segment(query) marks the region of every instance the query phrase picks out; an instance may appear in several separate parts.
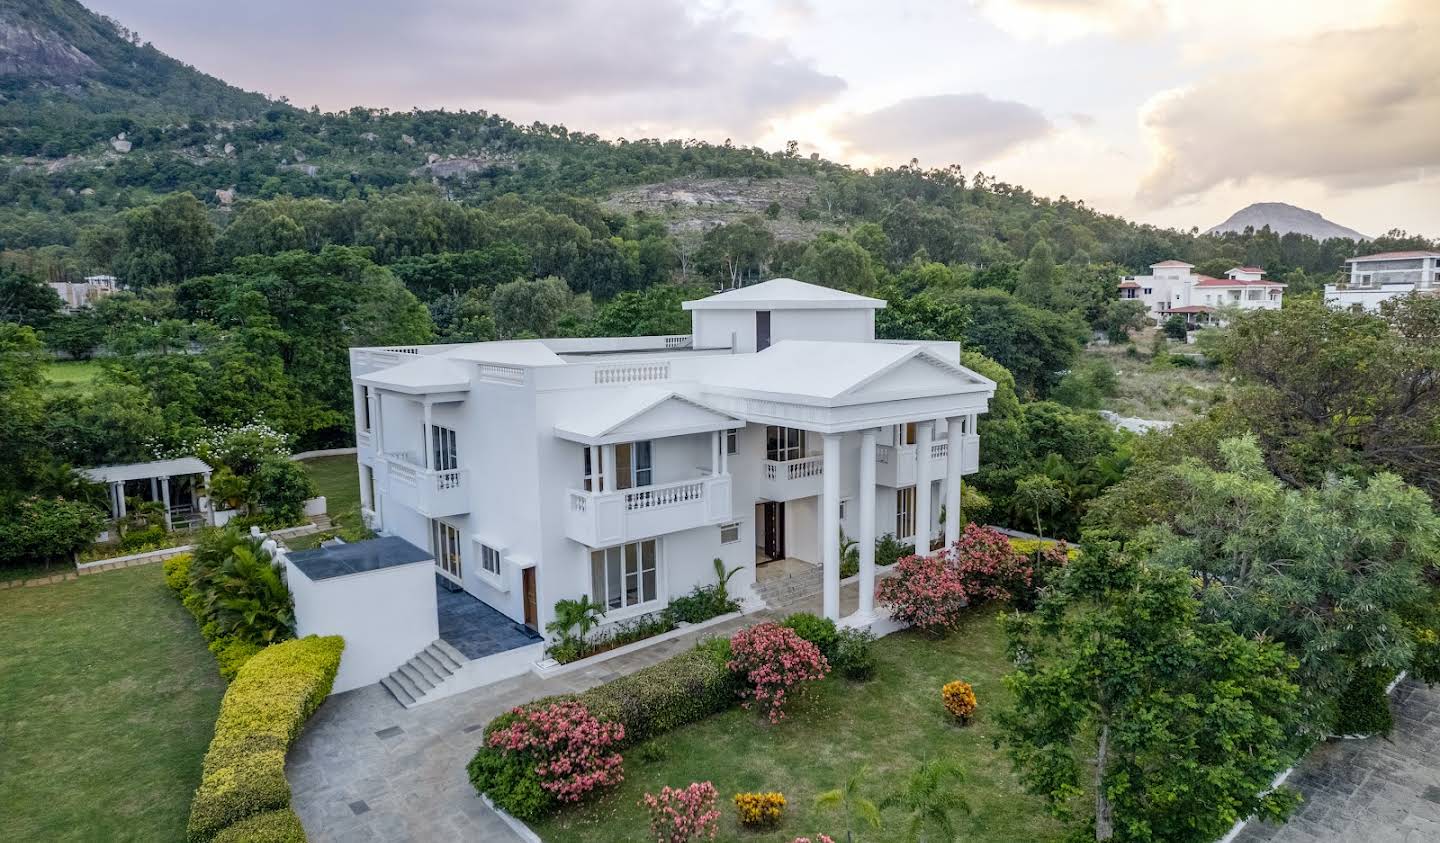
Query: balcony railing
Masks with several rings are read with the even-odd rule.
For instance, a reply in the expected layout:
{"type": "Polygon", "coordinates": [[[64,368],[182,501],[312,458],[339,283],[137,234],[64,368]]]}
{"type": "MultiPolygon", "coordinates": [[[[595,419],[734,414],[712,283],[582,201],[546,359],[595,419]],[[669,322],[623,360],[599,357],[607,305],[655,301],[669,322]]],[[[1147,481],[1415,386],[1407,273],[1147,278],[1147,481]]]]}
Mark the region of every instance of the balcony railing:
{"type": "Polygon", "coordinates": [[[762,474],[761,497],[775,501],[786,501],[820,494],[823,481],[823,456],[813,456],[792,460],[765,460],[762,464],[762,474]]]}
{"type": "MultiPolygon", "coordinates": [[[[917,445],[896,446],[876,445],[876,482],[880,485],[899,488],[914,485],[917,477],[917,445]]],[[[949,441],[933,441],[930,446],[929,477],[933,480],[947,476],[949,441]]],[[[961,460],[962,475],[978,471],[978,436],[972,434],[963,436],[961,460]]]]}
{"type": "Polygon", "coordinates": [[[732,517],[730,474],[717,474],[666,484],[601,493],[572,490],[567,491],[566,533],[569,538],[593,548],[607,547],[622,543],[724,522],[732,517]]]}
{"type": "Polygon", "coordinates": [[[392,501],[412,508],[423,515],[432,518],[462,514],[469,510],[468,489],[468,469],[431,470],[403,461],[391,459],[387,466],[387,488],[392,501]]]}

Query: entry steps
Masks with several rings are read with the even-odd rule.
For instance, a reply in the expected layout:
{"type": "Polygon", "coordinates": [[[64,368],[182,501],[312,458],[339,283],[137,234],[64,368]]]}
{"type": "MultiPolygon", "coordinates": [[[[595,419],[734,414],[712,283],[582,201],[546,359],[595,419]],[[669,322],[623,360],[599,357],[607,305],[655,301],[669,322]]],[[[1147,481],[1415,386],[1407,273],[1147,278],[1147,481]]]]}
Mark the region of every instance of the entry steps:
{"type": "Polygon", "coordinates": [[[379,682],[407,709],[422,703],[426,696],[457,672],[469,659],[443,640],[438,639],[379,682]]]}

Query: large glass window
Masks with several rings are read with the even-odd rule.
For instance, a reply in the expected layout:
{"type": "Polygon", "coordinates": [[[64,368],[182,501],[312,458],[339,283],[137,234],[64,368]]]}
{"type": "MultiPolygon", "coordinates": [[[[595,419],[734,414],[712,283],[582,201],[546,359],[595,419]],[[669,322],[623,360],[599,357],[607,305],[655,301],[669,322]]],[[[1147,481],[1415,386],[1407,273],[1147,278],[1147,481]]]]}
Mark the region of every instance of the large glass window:
{"type": "Polygon", "coordinates": [[[431,466],[434,470],[445,471],[458,469],[458,461],[456,432],[448,428],[431,425],[431,437],[432,459],[431,466]]]}
{"type": "Polygon", "coordinates": [[[457,580],[462,579],[462,566],[460,534],[456,528],[442,521],[436,520],[432,522],[432,548],[437,568],[457,580]]]}
{"type": "Polygon", "coordinates": [[[492,575],[498,576],[500,572],[501,555],[499,551],[487,545],[482,544],[480,556],[482,569],[486,572],[492,575]]]}
{"type": "Polygon", "coordinates": [[[621,489],[648,486],[653,483],[652,446],[650,441],[638,441],[630,443],[620,443],[615,446],[615,457],[617,472],[617,487],[621,489]]]}
{"type": "Polygon", "coordinates": [[[585,446],[583,452],[584,490],[594,492],[603,491],[604,480],[603,475],[603,449],[599,446],[585,446]]]}
{"type": "Polygon", "coordinates": [[[622,609],[654,601],[658,598],[657,555],[656,540],[652,539],[604,549],[592,551],[592,597],[608,610],[622,609]]]}
{"type": "Polygon", "coordinates": [[[910,486],[897,489],[896,498],[896,523],[895,534],[897,539],[907,539],[915,535],[915,519],[916,487],[910,486]]]}
{"type": "Polygon", "coordinates": [[[805,431],[801,429],[776,426],[767,426],[767,459],[775,461],[789,461],[804,458],[806,449],[805,431]]]}

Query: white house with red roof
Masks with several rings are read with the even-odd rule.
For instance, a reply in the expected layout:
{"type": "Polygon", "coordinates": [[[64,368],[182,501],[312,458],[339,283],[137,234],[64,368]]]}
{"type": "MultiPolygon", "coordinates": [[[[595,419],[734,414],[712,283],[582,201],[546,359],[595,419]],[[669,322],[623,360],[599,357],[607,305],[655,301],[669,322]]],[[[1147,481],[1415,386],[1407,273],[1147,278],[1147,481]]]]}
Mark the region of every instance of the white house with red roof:
{"type": "Polygon", "coordinates": [[[1440,289],[1440,251],[1426,250],[1384,252],[1347,259],[1348,279],[1340,283],[1327,285],[1325,289],[1326,302],[1337,307],[1357,307],[1372,311],[1377,310],[1383,301],[1411,294],[1433,294],[1440,289]]]}
{"type": "Polygon", "coordinates": [[[1228,270],[1224,279],[1193,273],[1193,265],[1177,260],[1168,260],[1151,265],[1152,274],[1124,278],[1119,285],[1120,298],[1144,301],[1150,316],[1161,323],[1173,315],[1181,315],[1191,324],[1208,321],[1217,313],[1227,308],[1246,310],[1281,308],[1285,284],[1264,279],[1265,272],[1261,267],[1239,266],[1228,270]]]}

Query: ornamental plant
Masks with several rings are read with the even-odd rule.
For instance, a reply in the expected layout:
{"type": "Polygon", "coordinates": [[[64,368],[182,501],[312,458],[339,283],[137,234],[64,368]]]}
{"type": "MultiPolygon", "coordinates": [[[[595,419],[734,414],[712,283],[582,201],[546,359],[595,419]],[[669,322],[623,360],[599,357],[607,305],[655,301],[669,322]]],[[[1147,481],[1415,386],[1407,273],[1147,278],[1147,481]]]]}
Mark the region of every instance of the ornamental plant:
{"type": "Polygon", "coordinates": [[[946,684],[942,688],[942,697],[945,709],[963,725],[966,725],[977,709],[977,699],[971,684],[958,680],[946,684]]]}
{"type": "Polygon", "coordinates": [[[746,792],[736,793],[733,798],[741,825],[753,828],[767,827],[778,823],[782,816],[787,802],[782,792],[746,792]]]}
{"type": "Polygon", "coordinates": [[[659,795],[646,793],[639,803],[650,815],[651,838],[658,843],[682,843],[703,838],[715,839],[720,813],[716,805],[718,793],[713,784],[707,781],[693,783],[682,789],[665,786],[659,795]]]}
{"type": "Polygon", "coordinates": [[[739,631],[731,639],[731,657],[726,667],[745,678],[746,685],[740,691],[747,709],[752,702],[761,706],[773,725],[784,718],[783,706],[793,691],[797,693],[802,683],[822,679],[831,667],[816,645],[800,637],[795,631],[768,621],[739,631]]]}
{"type": "Polygon", "coordinates": [[[957,568],[944,553],[925,556],[913,555],[902,558],[895,565],[893,575],[880,582],[877,594],[880,603],[889,608],[895,619],[922,631],[941,636],[958,625],[961,612],[967,604],[967,589],[957,568]]]}
{"type": "Polygon", "coordinates": [[[597,789],[615,785],[623,781],[622,756],[612,750],[624,739],[624,727],[619,724],[599,721],[583,704],[567,700],[538,707],[513,709],[511,721],[486,736],[487,745],[506,755],[518,755],[533,764],[541,787],[558,802],[578,802],[597,789]]]}
{"type": "Polygon", "coordinates": [[[954,566],[962,583],[966,598],[972,603],[995,600],[1009,601],[1018,595],[1027,594],[1031,588],[1034,574],[1030,559],[1015,550],[1007,536],[992,528],[979,526],[972,523],[967,525],[956,543],[947,551],[948,559],[954,566]]]}
{"type": "Polygon", "coordinates": [[[806,837],[798,837],[793,840],[792,843],[834,843],[834,840],[829,835],[823,834],[819,834],[812,842],[812,838],[806,837]]]}

